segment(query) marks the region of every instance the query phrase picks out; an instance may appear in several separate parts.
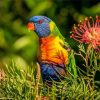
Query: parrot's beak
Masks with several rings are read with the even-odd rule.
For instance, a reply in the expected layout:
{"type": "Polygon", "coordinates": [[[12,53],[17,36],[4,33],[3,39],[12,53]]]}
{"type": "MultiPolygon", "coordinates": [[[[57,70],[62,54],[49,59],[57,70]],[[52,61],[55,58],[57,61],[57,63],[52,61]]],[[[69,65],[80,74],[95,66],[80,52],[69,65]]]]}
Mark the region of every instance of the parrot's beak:
{"type": "Polygon", "coordinates": [[[33,30],[34,31],[35,30],[35,26],[33,22],[29,22],[27,25],[27,27],[29,31],[33,30]]]}

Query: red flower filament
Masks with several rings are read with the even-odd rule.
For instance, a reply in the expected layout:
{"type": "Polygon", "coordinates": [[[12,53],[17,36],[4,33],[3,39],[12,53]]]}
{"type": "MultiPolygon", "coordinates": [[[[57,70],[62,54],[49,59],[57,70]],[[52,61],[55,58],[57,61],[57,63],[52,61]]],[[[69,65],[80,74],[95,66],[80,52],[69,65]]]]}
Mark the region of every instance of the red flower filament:
{"type": "Polygon", "coordinates": [[[96,16],[96,20],[94,21],[92,17],[86,18],[85,19],[82,23],[80,20],[80,24],[79,22],[78,26],[74,26],[74,29],[73,27],[71,38],[72,38],[81,43],[83,43],[90,44],[94,49],[98,49],[96,48],[100,47],[100,16],[96,16]]]}

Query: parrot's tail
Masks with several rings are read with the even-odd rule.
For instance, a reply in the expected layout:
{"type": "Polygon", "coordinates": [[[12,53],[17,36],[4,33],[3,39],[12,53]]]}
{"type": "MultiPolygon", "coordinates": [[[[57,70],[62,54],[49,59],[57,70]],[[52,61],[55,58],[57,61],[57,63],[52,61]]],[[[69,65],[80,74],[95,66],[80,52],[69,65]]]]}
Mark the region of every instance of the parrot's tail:
{"type": "Polygon", "coordinates": [[[69,63],[67,69],[68,67],[68,72],[70,73],[73,78],[77,78],[77,68],[75,59],[73,50],[72,49],[69,55],[69,63]]]}

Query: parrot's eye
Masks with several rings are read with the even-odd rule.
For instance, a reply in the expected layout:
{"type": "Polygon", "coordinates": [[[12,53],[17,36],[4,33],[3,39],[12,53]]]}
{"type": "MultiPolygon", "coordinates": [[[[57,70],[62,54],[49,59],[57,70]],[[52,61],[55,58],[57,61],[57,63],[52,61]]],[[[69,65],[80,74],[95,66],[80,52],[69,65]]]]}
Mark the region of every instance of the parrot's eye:
{"type": "Polygon", "coordinates": [[[36,23],[40,24],[44,21],[40,20],[36,23]]]}

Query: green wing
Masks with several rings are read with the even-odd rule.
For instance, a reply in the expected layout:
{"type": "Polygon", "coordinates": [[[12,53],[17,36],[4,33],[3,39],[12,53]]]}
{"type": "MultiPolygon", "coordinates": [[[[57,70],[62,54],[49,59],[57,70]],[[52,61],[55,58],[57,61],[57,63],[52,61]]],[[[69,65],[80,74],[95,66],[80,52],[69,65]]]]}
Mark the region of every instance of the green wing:
{"type": "Polygon", "coordinates": [[[51,34],[56,35],[54,36],[59,36],[64,42],[64,44],[61,44],[63,48],[65,48],[68,52],[69,50],[69,64],[67,65],[67,69],[74,79],[75,77],[76,79],[77,75],[76,62],[75,61],[73,49],[72,51],[68,43],[64,41],[66,40],[65,39],[60,32],[56,25],[55,25],[54,29],[53,29],[51,34]]]}

